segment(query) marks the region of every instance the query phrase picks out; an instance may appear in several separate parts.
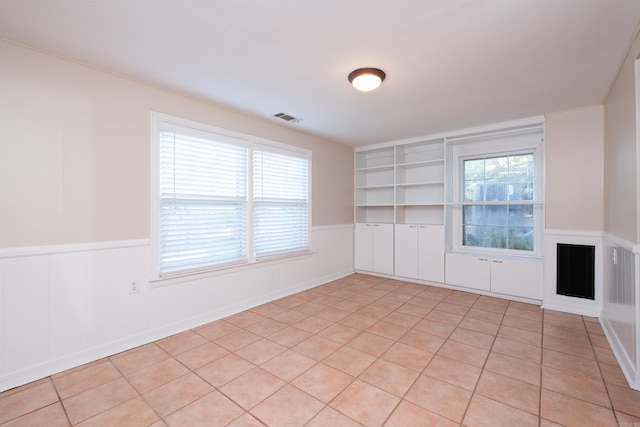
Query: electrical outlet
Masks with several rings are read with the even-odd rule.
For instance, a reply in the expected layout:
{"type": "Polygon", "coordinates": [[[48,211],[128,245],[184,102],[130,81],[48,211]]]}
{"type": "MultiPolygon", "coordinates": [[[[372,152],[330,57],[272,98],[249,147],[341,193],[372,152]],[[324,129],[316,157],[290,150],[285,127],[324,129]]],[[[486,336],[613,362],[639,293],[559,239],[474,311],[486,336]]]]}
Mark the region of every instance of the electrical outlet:
{"type": "Polygon", "coordinates": [[[130,283],[130,294],[137,293],[139,292],[139,284],[137,280],[132,280],[130,283]]]}

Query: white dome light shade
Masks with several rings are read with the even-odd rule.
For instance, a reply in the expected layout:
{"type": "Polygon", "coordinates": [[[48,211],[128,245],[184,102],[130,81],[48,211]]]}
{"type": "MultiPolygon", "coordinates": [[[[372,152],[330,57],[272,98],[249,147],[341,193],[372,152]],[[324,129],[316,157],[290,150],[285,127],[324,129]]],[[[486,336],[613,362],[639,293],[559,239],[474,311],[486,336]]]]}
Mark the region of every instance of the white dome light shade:
{"type": "Polygon", "coordinates": [[[370,91],[376,89],[386,77],[385,73],[381,70],[374,68],[362,68],[353,71],[349,74],[348,79],[357,90],[364,91],[370,91]]]}

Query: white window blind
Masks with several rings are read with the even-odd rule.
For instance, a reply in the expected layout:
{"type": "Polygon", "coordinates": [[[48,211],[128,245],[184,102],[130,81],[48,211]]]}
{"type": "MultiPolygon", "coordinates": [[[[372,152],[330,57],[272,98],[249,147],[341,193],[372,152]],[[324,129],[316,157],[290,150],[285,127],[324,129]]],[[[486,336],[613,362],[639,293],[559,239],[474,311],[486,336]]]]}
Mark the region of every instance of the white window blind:
{"type": "Polygon", "coordinates": [[[247,261],[248,213],[248,170],[248,148],[244,145],[221,141],[215,134],[206,134],[200,131],[188,132],[160,129],[158,154],[159,228],[158,268],[160,277],[176,272],[195,271],[207,268],[247,261]]]}
{"type": "Polygon", "coordinates": [[[257,146],[253,153],[253,198],[254,220],[254,255],[256,259],[301,251],[309,250],[309,157],[261,146],[257,146]]]}

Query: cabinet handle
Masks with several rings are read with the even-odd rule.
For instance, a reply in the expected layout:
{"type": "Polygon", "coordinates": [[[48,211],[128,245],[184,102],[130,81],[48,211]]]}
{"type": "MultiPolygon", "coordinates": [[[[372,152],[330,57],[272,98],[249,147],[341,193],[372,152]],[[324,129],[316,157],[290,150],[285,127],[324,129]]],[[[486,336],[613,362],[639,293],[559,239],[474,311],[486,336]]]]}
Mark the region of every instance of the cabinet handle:
{"type": "Polygon", "coordinates": [[[379,227],[379,224],[374,224],[374,227],[379,227]]]}
{"type": "Polygon", "coordinates": [[[479,261],[484,261],[482,262],[490,261],[486,258],[479,258],[478,257],[479,261]]]}
{"type": "Polygon", "coordinates": [[[420,227],[421,229],[425,229],[429,227],[425,225],[421,225],[420,227]]]}
{"type": "Polygon", "coordinates": [[[494,263],[503,263],[503,261],[501,260],[493,260],[494,263]]]}
{"type": "Polygon", "coordinates": [[[370,224],[365,224],[366,227],[370,227],[372,225],[370,224]]]}
{"type": "Polygon", "coordinates": [[[416,228],[416,226],[414,225],[410,225],[409,228],[416,228]]]}

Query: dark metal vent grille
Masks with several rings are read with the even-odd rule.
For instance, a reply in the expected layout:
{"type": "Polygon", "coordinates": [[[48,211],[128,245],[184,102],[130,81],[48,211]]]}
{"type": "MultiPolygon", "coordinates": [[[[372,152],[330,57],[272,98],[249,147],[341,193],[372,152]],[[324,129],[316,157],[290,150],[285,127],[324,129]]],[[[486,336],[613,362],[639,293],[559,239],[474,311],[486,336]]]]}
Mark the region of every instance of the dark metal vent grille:
{"type": "Polygon", "coordinates": [[[276,117],[291,123],[298,123],[302,121],[302,119],[294,117],[290,115],[283,112],[275,114],[274,113],[274,117],[276,117]]]}

